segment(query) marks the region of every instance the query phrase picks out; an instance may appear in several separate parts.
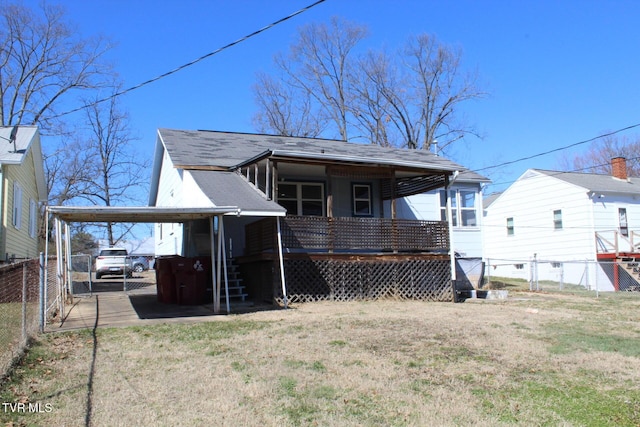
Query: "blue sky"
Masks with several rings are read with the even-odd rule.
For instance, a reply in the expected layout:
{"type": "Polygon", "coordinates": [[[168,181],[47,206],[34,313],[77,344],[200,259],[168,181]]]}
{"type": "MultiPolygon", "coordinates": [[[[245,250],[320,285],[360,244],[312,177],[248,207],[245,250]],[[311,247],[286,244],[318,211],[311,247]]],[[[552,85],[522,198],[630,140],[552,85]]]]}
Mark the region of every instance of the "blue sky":
{"type": "MultiPolygon", "coordinates": [[[[327,0],[308,11],[255,37],[173,75],[123,96],[120,105],[130,113],[132,133],[137,136],[140,151],[151,158],[157,127],[255,132],[251,119],[256,110],[251,89],[257,71],[270,71],[274,53],[285,51],[294,39],[298,27],[311,22],[326,22],[334,15],[368,26],[371,34],[365,47],[394,49],[411,35],[425,32],[435,35],[440,41],[462,48],[464,68],[478,70],[482,87],[491,95],[464,107],[464,115],[485,134],[484,140],[470,139],[459,144],[450,157],[468,168],[479,170],[495,182],[493,190],[501,189],[529,168],[557,169],[560,155],[571,155],[587,148],[588,143],[563,153],[556,153],[486,171],[481,169],[589,139],[604,133],[640,123],[638,104],[640,97],[640,1],[543,1],[521,1],[327,0]]],[[[184,0],[92,0],[88,1],[60,1],[66,8],[68,17],[83,35],[104,34],[118,44],[108,55],[127,87],[134,86],[208,53],[310,4],[315,0],[223,1],[184,0]]],[[[620,134],[631,138],[640,133],[639,128],[620,134]]]]}

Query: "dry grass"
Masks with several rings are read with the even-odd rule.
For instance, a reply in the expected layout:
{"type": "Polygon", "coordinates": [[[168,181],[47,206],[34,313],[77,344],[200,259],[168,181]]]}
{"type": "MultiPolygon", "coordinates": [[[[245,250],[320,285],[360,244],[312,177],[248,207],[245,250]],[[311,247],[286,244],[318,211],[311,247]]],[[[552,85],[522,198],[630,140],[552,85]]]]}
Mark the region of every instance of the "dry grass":
{"type": "Polygon", "coordinates": [[[17,425],[126,426],[226,425],[231,426],[354,426],[497,425],[640,426],[640,298],[632,294],[606,296],[599,299],[565,295],[513,293],[507,301],[471,301],[459,304],[390,301],[304,304],[289,310],[222,316],[206,323],[120,328],[47,335],[33,348],[27,361],[3,387],[0,401],[50,404],[39,414],[14,414],[0,410],[0,420],[17,425]]]}

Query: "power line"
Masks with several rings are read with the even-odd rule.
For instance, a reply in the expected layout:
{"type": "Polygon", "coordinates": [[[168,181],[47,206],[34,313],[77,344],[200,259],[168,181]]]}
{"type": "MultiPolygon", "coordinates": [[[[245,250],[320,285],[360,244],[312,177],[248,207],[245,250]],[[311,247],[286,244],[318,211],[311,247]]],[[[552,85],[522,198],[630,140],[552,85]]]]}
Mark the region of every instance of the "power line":
{"type": "Polygon", "coordinates": [[[56,118],[64,116],[104,102],[114,98],[128,93],[155,82],[176,73],[201,61],[217,54],[246,40],[264,32],[312,8],[326,0],[319,0],[291,14],[261,28],[232,42],[202,56],[165,73],[136,85],[115,93],[107,97],[97,100],[90,104],[85,105],[51,117],[56,118]]]}
{"type": "Polygon", "coordinates": [[[474,172],[478,172],[496,168],[539,157],[570,148],[587,143],[609,136],[638,127],[640,127],[640,123],[631,125],[621,129],[607,133],[582,141],[578,142],[565,146],[554,149],[544,152],[521,158],[503,163],[474,170],[474,172]]]}
{"type": "MultiPolygon", "coordinates": [[[[554,173],[546,174],[546,176],[556,176],[564,174],[573,173],[582,173],[583,171],[587,171],[591,169],[599,168],[612,165],[609,161],[608,163],[597,164],[584,167],[567,171],[551,171],[554,173]]],[[[515,180],[496,183],[491,183],[491,185],[499,186],[500,185],[511,184],[518,180],[515,180]]],[[[640,156],[635,156],[637,157],[626,158],[627,161],[636,161],[640,160],[640,156]]]]}

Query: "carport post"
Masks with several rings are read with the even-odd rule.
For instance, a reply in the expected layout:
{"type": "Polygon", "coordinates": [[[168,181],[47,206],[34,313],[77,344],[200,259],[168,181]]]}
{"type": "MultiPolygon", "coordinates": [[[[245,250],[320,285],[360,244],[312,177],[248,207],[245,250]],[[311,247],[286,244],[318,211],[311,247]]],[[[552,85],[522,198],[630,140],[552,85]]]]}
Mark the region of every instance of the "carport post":
{"type": "Polygon", "coordinates": [[[63,281],[64,279],[63,274],[63,270],[64,266],[63,259],[64,256],[62,248],[62,230],[61,221],[59,218],[55,218],[56,247],[56,282],[58,290],[58,302],[60,313],[60,318],[64,319],[65,315],[64,308],[64,291],[63,293],[64,286],[63,281]]]}
{"type": "Polygon", "coordinates": [[[222,258],[224,274],[225,287],[226,307],[226,311],[228,315],[230,312],[229,289],[228,284],[228,278],[226,249],[226,245],[224,231],[224,226],[223,217],[221,217],[219,224],[219,240],[222,246],[221,250],[221,254],[222,258]]]}
{"type": "Polygon", "coordinates": [[[214,306],[214,313],[217,314],[220,312],[220,299],[221,277],[221,272],[222,238],[222,216],[218,216],[218,240],[217,263],[217,281],[218,285],[217,290],[218,302],[217,306],[218,307],[214,306]]]}
{"type": "Polygon", "coordinates": [[[218,313],[216,307],[219,307],[219,302],[217,292],[216,270],[215,265],[215,245],[214,222],[216,216],[211,216],[209,221],[210,229],[210,237],[211,267],[212,282],[213,292],[213,303],[214,313],[218,313]]]}
{"type": "MultiPolygon", "coordinates": [[[[65,223],[65,245],[66,269],[66,281],[65,288],[71,295],[73,298],[72,279],[72,268],[71,247],[71,243],[70,228],[68,223],[65,223]]],[[[66,291],[65,294],[66,297],[66,291]]]]}

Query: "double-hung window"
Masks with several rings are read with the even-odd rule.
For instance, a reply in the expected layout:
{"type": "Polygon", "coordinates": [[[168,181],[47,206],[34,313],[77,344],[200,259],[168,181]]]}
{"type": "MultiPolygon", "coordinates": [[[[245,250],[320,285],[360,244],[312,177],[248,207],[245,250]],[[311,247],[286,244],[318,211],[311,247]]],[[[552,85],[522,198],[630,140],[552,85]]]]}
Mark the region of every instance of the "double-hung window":
{"type": "MultiPolygon", "coordinates": [[[[466,190],[460,189],[458,190],[450,190],[449,195],[451,199],[452,223],[452,227],[477,227],[478,225],[477,219],[476,196],[476,192],[472,190],[466,190]]],[[[446,193],[444,190],[440,190],[439,194],[440,198],[440,214],[442,222],[448,220],[447,216],[446,193]]]]}
{"type": "Polygon", "coordinates": [[[29,234],[31,238],[35,238],[37,230],[37,217],[38,213],[36,200],[30,199],[29,208],[29,234]]]}
{"type": "Polygon", "coordinates": [[[562,210],[555,210],[553,211],[553,215],[554,229],[556,230],[560,230],[563,228],[562,217],[562,210]]]}
{"type": "Polygon", "coordinates": [[[282,182],[278,184],[278,190],[277,194],[278,198],[277,202],[286,209],[288,215],[298,215],[323,216],[325,211],[324,184],[320,183],[282,182]]]}
{"type": "Polygon", "coordinates": [[[22,199],[23,191],[19,183],[16,180],[13,187],[13,202],[12,223],[16,229],[21,229],[22,213],[22,199]]]}
{"type": "Polygon", "coordinates": [[[353,216],[372,216],[373,212],[372,209],[371,184],[352,184],[353,210],[353,216]]]}

